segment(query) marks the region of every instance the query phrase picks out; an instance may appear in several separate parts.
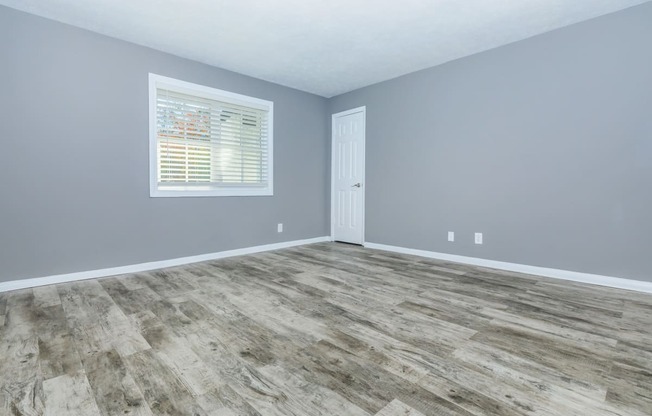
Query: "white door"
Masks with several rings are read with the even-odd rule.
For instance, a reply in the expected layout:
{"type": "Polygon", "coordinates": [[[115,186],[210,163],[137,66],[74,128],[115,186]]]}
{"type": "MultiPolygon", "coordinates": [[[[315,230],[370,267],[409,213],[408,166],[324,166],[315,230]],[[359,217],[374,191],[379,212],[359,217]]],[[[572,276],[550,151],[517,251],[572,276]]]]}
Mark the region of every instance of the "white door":
{"type": "Polygon", "coordinates": [[[332,235],[334,240],[344,242],[359,244],[364,244],[364,193],[365,185],[364,181],[365,167],[365,119],[366,111],[365,106],[355,109],[332,115],[332,235]]]}

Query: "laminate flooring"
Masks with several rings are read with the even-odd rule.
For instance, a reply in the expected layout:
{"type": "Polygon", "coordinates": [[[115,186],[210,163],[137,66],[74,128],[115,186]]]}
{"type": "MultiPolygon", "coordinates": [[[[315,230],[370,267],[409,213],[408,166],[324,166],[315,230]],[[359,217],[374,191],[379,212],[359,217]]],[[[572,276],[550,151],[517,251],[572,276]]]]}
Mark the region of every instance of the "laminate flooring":
{"type": "Polygon", "coordinates": [[[414,257],[334,243],[323,243],[142,273],[0,293],[0,415],[346,415],[357,416],[586,415],[652,415],[652,296],[645,294],[414,257]]]}

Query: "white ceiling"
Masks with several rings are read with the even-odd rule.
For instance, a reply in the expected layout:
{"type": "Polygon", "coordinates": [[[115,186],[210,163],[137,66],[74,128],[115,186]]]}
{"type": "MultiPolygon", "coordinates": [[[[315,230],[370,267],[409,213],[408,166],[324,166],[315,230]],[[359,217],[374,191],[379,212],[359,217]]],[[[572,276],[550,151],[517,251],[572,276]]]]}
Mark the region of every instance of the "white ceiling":
{"type": "Polygon", "coordinates": [[[0,4],[205,63],[323,96],[329,97],[568,25],[649,1],[645,0],[0,0],[0,4]]]}

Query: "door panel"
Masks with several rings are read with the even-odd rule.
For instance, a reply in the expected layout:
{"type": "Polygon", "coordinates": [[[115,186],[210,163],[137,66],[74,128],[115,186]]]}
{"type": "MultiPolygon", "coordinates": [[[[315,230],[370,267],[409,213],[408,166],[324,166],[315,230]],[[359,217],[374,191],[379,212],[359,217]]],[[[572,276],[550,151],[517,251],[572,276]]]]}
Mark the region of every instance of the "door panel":
{"type": "Polygon", "coordinates": [[[332,171],[333,191],[332,195],[333,199],[332,228],[334,240],[339,241],[360,244],[364,243],[364,164],[365,128],[365,110],[363,108],[333,115],[333,152],[332,171]]]}

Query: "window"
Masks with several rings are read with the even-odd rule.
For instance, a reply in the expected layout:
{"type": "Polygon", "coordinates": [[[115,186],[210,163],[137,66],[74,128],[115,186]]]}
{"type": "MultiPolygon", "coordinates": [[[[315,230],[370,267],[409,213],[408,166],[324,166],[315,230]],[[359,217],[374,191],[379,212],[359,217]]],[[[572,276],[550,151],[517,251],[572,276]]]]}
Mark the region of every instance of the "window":
{"type": "Polygon", "coordinates": [[[149,80],[150,106],[150,197],[216,196],[252,196],[273,194],[273,102],[263,100],[151,74],[149,80]]]}

